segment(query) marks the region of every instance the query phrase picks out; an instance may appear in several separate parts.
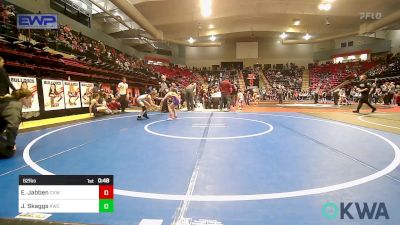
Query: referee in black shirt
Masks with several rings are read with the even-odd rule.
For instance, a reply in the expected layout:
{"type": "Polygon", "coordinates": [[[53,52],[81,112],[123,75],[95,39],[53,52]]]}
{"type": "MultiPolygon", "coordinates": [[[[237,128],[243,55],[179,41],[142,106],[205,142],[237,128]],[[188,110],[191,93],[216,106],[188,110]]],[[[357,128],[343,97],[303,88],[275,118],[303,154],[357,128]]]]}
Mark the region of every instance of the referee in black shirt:
{"type": "Polygon", "coordinates": [[[361,93],[361,97],[359,101],[359,103],[357,109],[352,112],[357,113],[359,113],[359,111],[364,103],[368,105],[372,110],[372,113],[376,111],[376,108],[370,104],[369,99],[371,86],[367,81],[367,76],[365,75],[361,75],[360,77],[360,81],[358,85],[358,92],[361,93]]]}

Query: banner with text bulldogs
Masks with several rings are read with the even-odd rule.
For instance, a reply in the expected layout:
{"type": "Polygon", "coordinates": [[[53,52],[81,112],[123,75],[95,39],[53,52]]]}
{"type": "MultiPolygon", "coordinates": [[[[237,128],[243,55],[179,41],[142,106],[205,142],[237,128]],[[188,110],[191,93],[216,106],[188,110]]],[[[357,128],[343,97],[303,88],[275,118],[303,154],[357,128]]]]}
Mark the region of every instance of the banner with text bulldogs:
{"type": "Polygon", "coordinates": [[[36,112],[40,110],[38,98],[37,83],[37,82],[36,78],[29,77],[9,76],[11,82],[16,89],[27,89],[31,91],[32,93],[32,104],[30,108],[23,106],[22,111],[23,112],[36,112]]]}
{"type": "Polygon", "coordinates": [[[73,81],[64,81],[63,83],[64,87],[65,99],[65,105],[66,109],[77,108],[81,108],[81,99],[80,95],[81,95],[79,82],[73,81]]]}
{"type": "Polygon", "coordinates": [[[51,80],[43,79],[42,82],[43,93],[44,99],[44,105],[45,111],[47,111],[65,109],[63,81],[61,80],[51,80]]]}
{"type": "Polygon", "coordinates": [[[92,83],[80,82],[80,91],[81,95],[82,107],[89,107],[91,98],[93,93],[94,84],[92,83]]]}

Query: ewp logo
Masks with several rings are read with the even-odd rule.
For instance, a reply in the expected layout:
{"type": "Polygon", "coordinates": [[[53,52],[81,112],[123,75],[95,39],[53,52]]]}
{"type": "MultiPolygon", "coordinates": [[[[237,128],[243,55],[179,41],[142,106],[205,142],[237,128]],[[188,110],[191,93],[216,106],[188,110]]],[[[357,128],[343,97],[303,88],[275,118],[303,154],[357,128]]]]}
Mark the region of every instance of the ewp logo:
{"type": "Polygon", "coordinates": [[[57,29],[58,27],[58,19],[57,14],[18,14],[17,17],[17,28],[20,29],[57,29]]]}
{"type": "Polygon", "coordinates": [[[358,219],[364,220],[365,219],[381,219],[382,216],[385,219],[390,219],[385,203],[379,202],[381,203],[373,202],[372,206],[365,202],[361,204],[357,202],[353,203],[354,202],[344,203],[340,203],[340,208],[336,203],[328,202],[323,205],[322,210],[322,214],[325,218],[330,219],[335,219],[339,217],[341,219],[348,219],[353,220],[355,216],[358,216],[358,219]],[[353,205],[355,206],[357,215],[351,211],[353,205]]]}

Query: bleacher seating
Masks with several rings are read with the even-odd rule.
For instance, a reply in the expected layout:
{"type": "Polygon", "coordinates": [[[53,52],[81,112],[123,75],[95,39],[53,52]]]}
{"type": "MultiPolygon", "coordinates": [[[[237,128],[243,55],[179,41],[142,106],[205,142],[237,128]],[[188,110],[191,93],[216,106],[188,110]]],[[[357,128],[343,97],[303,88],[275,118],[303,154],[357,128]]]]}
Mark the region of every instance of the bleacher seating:
{"type": "Polygon", "coordinates": [[[292,90],[299,90],[301,89],[302,81],[302,77],[304,69],[293,65],[292,67],[283,69],[271,69],[264,71],[264,74],[270,85],[274,86],[278,85],[282,85],[292,90]]]}
{"type": "Polygon", "coordinates": [[[317,86],[317,85],[321,84],[321,88],[324,90],[330,90],[338,85],[343,82],[346,78],[355,74],[359,75],[364,73],[375,66],[377,64],[374,62],[370,62],[364,61],[366,62],[354,62],[334,64],[328,64],[320,65],[315,67],[310,70],[310,80],[311,84],[310,87],[313,91],[317,86]]]}
{"type": "Polygon", "coordinates": [[[397,56],[392,57],[385,62],[380,63],[375,67],[366,73],[371,80],[372,79],[376,78],[381,81],[400,81],[400,54],[395,55],[397,56]]]}

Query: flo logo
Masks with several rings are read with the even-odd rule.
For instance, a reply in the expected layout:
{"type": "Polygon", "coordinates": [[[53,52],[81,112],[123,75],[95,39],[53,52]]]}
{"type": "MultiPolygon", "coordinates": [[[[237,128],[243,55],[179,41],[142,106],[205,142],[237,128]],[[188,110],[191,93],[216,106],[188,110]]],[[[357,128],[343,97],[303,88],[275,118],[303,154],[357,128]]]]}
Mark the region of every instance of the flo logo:
{"type": "Polygon", "coordinates": [[[330,219],[338,219],[336,218],[344,219],[348,219],[352,220],[356,218],[361,220],[368,219],[376,219],[374,220],[383,219],[390,219],[385,203],[381,202],[379,203],[375,202],[371,204],[366,203],[350,202],[346,203],[342,202],[338,205],[332,202],[328,202],[323,205],[322,210],[322,214],[325,218],[330,219]]]}

